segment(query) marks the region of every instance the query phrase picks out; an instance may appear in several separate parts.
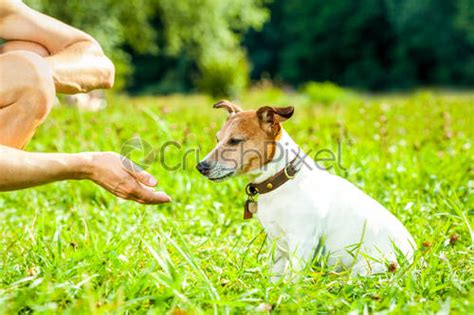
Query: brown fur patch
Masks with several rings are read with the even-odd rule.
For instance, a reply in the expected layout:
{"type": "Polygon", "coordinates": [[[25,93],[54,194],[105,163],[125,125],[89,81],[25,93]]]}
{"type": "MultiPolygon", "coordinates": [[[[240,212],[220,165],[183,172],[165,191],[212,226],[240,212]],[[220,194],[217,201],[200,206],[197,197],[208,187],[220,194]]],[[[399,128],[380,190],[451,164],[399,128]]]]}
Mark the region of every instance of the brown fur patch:
{"type": "Polygon", "coordinates": [[[281,136],[281,125],[279,132],[274,135],[265,130],[257,116],[256,111],[243,111],[230,115],[228,119],[218,133],[218,138],[220,145],[213,154],[213,158],[217,160],[233,160],[238,162],[238,167],[242,172],[246,172],[260,168],[272,160],[276,151],[276,142],[281,136]],[[228,144],[229,140],[234,138],[241,139],[245,139],[242,145],[237,152],[230,152],[235,148],[228,144]]]}

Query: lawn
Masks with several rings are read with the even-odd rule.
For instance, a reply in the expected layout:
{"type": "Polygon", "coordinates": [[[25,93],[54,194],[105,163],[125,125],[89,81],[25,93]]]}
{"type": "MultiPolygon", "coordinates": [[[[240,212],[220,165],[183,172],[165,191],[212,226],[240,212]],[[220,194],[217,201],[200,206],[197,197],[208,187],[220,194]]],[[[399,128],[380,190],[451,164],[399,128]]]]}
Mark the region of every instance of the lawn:
{"type": "Polygon", "coordinates": [[[379,201],[397,216],[414,236],[419,248],[415,263],[390,273],[364,278],[352,277],[316,266],[295,282],[272,284],[268,281],[269,250],[260,224],[255,220],[242,221],[245,178],[237,178],[221,183],[213,183],[198,174],[194,167],[198,158],[204,156],[214,145],[216,132],[226,115],[224,111],[211,109],[214,99],[199,95],[131,98],[123,96],[110,96],[108,108],[98,113],[86,113],[65,107],[56,107],[27,148],[32,151],[65,152],[108,150],[127,153],[158,177],[160,187],[173,197],[173,203],[160,206],[145,206],[120,200],[89,182],[63,182],[18,192],[0,194],[0,312],[7,314],[38,312],[46,314],[57,313],[84,314],[151,312],[159,314],[252,313],[272,308],[275,313],[345,313],[349,312],[436,313],[472,314],[474,310],[472,233],[474,201],[474,142],[474,93],[422,91],[406,95],[361,96],[349,94],[333,101],[303,94],[289,94],[273,88],[262,88],[249,91],[240,100],[245,109],[262,105],[295,105],[295,116],[285,123],[286,129],[305,150],[329,155],[325,149],[335,152],[337,161],[324,163],[330,170],[346,178],[379,201]]]}

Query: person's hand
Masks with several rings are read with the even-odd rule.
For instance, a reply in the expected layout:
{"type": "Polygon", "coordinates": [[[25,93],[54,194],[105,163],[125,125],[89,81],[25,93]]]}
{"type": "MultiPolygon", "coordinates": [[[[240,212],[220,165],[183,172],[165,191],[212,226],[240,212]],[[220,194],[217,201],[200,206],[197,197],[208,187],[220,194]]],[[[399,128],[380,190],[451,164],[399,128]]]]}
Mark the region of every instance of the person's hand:
{"type": "Polygon", "coordinates": [[[114,152],[94,152],[86,154],[90,154],[90,169],[88,178],[104,188],[113,194],[123,199],[132,200],[144,204],[158,204],[171,201],[171,198],[163,192],[158,192],[153,189],[157,184],[157,180],[150,174],[140,168],[128,159],[114,152]]]}

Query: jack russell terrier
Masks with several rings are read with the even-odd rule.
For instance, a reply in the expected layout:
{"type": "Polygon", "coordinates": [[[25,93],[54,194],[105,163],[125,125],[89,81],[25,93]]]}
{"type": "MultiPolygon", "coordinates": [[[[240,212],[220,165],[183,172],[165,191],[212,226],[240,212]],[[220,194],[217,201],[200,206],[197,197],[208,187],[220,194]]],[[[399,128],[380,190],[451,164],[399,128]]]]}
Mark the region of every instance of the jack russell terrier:
{"type": "Polygon", "coordinates": [[[295,271],[299,271],[312,262],[316,252],[324,253],[328,265],[349,270],[352,275],[368,275],[396,269],[398,259],[412,261],[415,248],[415,243],[411,235],[400,221],[380,204],[346,180],[318,168],[314,161],[303,153],[282,127],[281,123],[291,117],[294,111],[293,107],[262,107],[257,110],[244,111],[236,105],[226,101],[220,101],[212,107],[226,109],[229,114],[228,119],[217,134],[217,145],[197,166],[198,170],[212,181],[219,181],[234,175],[243,174],[250,176],[251,182],[246,188],[248,198],[245,204],[244,218],[256,216],[263,226],[270,240],[275,243],[274,263],[271,272],[273,281],[277,281],[290,266],[295,271]]]}

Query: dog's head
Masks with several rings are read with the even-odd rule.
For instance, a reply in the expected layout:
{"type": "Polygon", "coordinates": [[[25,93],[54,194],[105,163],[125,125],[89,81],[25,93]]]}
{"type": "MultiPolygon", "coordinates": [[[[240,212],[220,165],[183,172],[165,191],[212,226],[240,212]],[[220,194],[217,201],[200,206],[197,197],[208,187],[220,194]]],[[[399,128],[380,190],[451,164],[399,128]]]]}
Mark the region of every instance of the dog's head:
{"type": "Polygon", "coordinates": [[[197,168],[200,172],[211,180],[222,180],[233,175],[247,173],[262,167],[271,161],[274,156],[276,149],[276,142],[281,135],[282,130],[281,123],[291,117],[294,111],[294,107],[273,107],[265,106],[255,110],[244,111],[236,105],[228,101],[221,101],[213,105],[214,108],[221,108],[226,109],[229,114],[227,120],[216,135],[217,143],[215,147],[202,161],[198,163],[197,168]]]}

